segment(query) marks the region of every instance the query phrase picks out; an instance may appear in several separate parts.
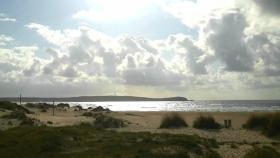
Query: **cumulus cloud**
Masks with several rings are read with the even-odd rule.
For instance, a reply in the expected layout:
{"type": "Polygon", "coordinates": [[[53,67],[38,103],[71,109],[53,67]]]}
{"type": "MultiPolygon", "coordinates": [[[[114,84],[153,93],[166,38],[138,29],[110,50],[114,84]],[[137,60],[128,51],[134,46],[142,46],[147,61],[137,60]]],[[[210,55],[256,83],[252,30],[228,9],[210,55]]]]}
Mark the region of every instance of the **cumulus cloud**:
{"type": "Polygon", "coordinates": [[[0,46],[5,46],[9,43],[15,40],[14,39],[14,38],[4,35],[0,35],[0,46]]]}
{"type": "Polygon", "coordinates": [[[4,13],[0,13],[0,22],[16,22],[16,19],[15,18],[11,18],[5,14],[4,13]]]}
{"type": "Polygon", "coordinates": [[[214,17],[209,19],[206,24],[203,28],[203,32],[201,32],[201,36],[204,36],[207,46],[211,48],[215,53],[215,57],[225,63],[225,69],[229,71],[251,71],[254,63],[253,55],[248,52],[246,44],[244,31],[247,24],[244,15],[237,10],[226,12],[218,17],[214,17]]]}
{"type": "Polygon", "coordinates": [[[51,55],[52,60],[44,66],[43,71],[44,74],[68,77],[78,77],[78,74],[83,74],[87,76],[105,77],[115,79],[121,84],[142,85],[160,85],[175,84],[179,85],[184,77],[170,66],[164,62],[153,42],[147,39],[128,36],[113,38],[106,35],[91,28],[85,27],[81,27],[77,30],[68,30],[67,33],[71,32],[75,32],[76,36],[72,36],[66,40],[63,39],[67,36],[65,30],[52,30],[47,26],[33,23],[26,26],[33,29],[48,41],[56,46],[59,50],[49,49],[46,51],[51,55]],[[66,41],[59,44],[50,38],[58,39],[66,41]]]}

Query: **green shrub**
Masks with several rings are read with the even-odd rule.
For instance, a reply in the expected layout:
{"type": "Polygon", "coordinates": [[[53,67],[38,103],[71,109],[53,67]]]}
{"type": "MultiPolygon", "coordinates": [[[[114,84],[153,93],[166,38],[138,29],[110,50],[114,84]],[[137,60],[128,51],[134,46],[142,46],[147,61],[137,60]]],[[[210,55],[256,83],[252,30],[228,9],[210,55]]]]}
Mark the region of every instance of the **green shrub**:
{"type": "Polygon", "coordinates": [[[56,107],[61,108],[70,108],[70,105],[66,103],[60,103],[56,105],[58,106],[56,107]]]}
{"type": "Polygon", "coordinates": [[[1,117],[3,118],[12,119],[17,119],[21,120],[26,118],[28,116],[24,115],[26,114],[20,111],[12,111],[9,115],[5,115],[1,117]]]}
{"type": "Polygon", "coordinates": [[[164,116],[162,120],[159,128],[177,128],[188,127],[187,123],[185,121],[179,114],[174,113],[170,115],[164,116]]]}
{"type": "Polygon", "coordinates": [[[47,109],[42,109],[41,112],[43,113],[47,112],[47,109]]]}
{"type": "Polygon", "coordinates": [[[201,116],[197,118],[193,123],[193,127],[199,129],[220,129],[221,127],[221,125],[215,121],[215,119],[211,116],[204,117],[206,116],[201,116]]]}
{"type": "Polygon", "coordinates": [[[95,116],[92,114],[94,113],[88,112],[86,112],[82,114],[82,116],[91,117],[95,116]]]}
{"type": "Polygon", "coordinates": [[[75,112],[76,111],[82,111],[83,109],[83,107],[79,105],[75,105],[77,106],[73,106],[75,112]]]}
{"type": "Polygon", "coordinates": [[[20,125],[21,126],[34,126],[35,125],[35,121],[37,120],[31,118],[25,117],[27,118],[22,119],[20,125]]]}
{"type": "Polygon", "coordinates": [[[265,115],[252,115],[243,126],[245,128],[249,129],[262,130],[269,122],[269,120],[267,116],[265,115]]]}
{"type": "Polygon", "coordinates": [[[88,122],[81,122],[78,126],[83,127],[81,128],[87,127],[85,128],[89,127],[93,127],[93,124],[88,122]]]}
{"type": "Polygon", "coordinates": [[[53,104],[43,103],[27,103],[26,102],[25,107],[31,108],[46,109],[53,108],[53,104]]]}
{"type": "Polygon", "coordinates": [[[218,154],[212,149],[207,147],[208,139],[202,138],[198,136],[181,134],[176,135],[163,133],[135,132],[119,132],[108,130],[97,130],[91,127],[83,126],[67,126],[65,127],[34,127],[28,128],[22,127],[10,129],[4,131],[0,131],[0,152],[1,158],[12,158],[25,157],[29,158],[48,157],[58,158],[59,157],[64,158],[68,157],[75,158],[94,157],[101,158],[116,158],[120,157],[131,158],[154,158],[158,157],[165,158],[188,158],[191,154],[201,158],[219,158],[218,154]],[[194,154],[199,152],[199,155],[194,154]]]}
{"type": "Polygon", "coordinates": [[[267,136],[272,137],[279,137],[280,135],[280,113],[275,113],[277,114],[270,114],[254,116],[254,115],[249,118],[247,122],[243,125],[244,128],[254,130],[258,130],[263,131],[261,132],[267,136]]]}
{"type": "Polygon", "coordinates": [[[3,109],[13,111],[18,111],[29,114],[30,114],[34,113],[25,108],[15,103],[14,103],[7,101],[0,101],[0,109],[3,109]]]}
{"type": "Polygon", "coordinates": [[[244,158],[280,158],[280,154],[273,149],[274,148],[268,147],[265,147],[261,148],[255,148],[251,150],[246,154],[244,158]]]}
{"type": "Polygon", "coordinates": [[[93,125],[94,127],[99,129],[108,128],[116,128],[125,127],[125,124],[123,120],[118,119],[111,117],[103,115],[98,115],[100,116],[97,116],[95,121],[93,125]]]}

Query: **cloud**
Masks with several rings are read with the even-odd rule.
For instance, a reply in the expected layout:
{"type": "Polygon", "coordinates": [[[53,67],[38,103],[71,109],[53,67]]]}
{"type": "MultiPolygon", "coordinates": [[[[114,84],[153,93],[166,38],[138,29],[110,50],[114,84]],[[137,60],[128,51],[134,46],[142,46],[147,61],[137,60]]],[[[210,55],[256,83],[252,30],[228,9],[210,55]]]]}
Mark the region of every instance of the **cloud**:
{"type": "Polygon", "coordinates": [[[5,46],[9,43],[15,40],[14,39],[14,38],[4,35],[0,35],[0,46],[5,46]]]}
{"type": "MultiPolygon", "coordinates": [[[[279,21],[275,11],[271,12],[259,1],[246,1],[232,0],[228,1],[218,0],[213,1],[199,0],[197,1],[170,1],[164,5],[164,10],[178,19],[188,28],[193,28],[197,35],[179,33],[170,35],[166,38],[158,40],[152,40],[147,38],[127,35],[116,37],[112,37],[91,27],[81,26],[75,29],[56,29],[52,27],[36,23],[31,23],[25,26],[35,32],[50,44],[46,51],[47,57],[43,59],[35,56],[38,49],[28,50],[23,47],[1,48],[0,53],[0,71],[1,81],[0,87],[6,83],[15,85],[19,83],[35,87],[28,94],[37,93],[41,95],[51,94],[39,92],[39,89],[49,87],[47,91],[56,94],[62,93],[66,95],[99,94],[105,94],[112,93],[116,87],[126,95],[139,89],[144,90],[134,95],[153,93],[159,91],[165,94],[194,94],[198,96],[207,92],[216,97],[225,93],[235,92],[236,96],[242,97],[245,92],[256,93],[261,89],[280,88],[279,82],[280,74],[280,36],[278,27],[279,21]],[[55,87],[62,88],[55,92],[55,87]]],[[[94,17],[85,11],[83,16],[94,17]]],[[[80,14],[76,14],[76,18],[85,18],[80,14]]],[[[264,90],[258,94],[265,94],[264,90]]]]}
{"type": "Polygon", "coordinates": [[[163,6],[163,10],[177,18],[181,20],[183,24],[187,25],[189,27],[194,28],[192,27],[197,27],[203,23],[208,19],[206,18],[214,12],[221,12],[228,9],[233,7],[235,3],[235,0],[226,0],[228,1],[220,0],[214,0],[210,1],[206,0],[199,0],[193,1],[190,0],[186,1],[171,1],[163,6]]]}
{"type": "Polygon", "coordinates": [[[11,18],[6,15],[7,14],[1,13],[0,14],[0,22],[16,22],[16,19],[15,18],[11,18]]]}
{"type": "Polygon", "coordinates": [[[280,1],[278,0],[253,0],[262,10],[264,13],[268,13],[273,15],[278,16],[280,15],[280,1]]]}
{"type": "Polygon", "coordinates": [[[211,48],[214,52],[216,58],[222,61],[225,65],[225,70],[230,71],[237,71],[242,72],[247,71],[251,71],[254,63],[253,55],[248,52],[245,39],[246,37],[244,31],[247,24],[246,20],[243,14],[238,11],[240,10],[232,10],[224,13],[218,17],[214,17],[210,19],[202,29],[203,31],[201,33],[206,42],[207,46],[211,48]]]}
{"type": "Polygon", "coordinates": [[[90,8],[88,9],[81,10],[72,15],[72,18],[81,20],[92,21],[96,21],[109,22],[118,20],[127,20],[131,18],[139,17],[147,15],[149,11],[151,5],[154,5],[156,0],[141,0],[143,1],[120,0],[116,1],[112,0],[102,1],[104,0],[98,0],[96,1],[90,3],[92,4],[89,4],[90,8]]]}
{"type": "Polygon", "coordinates": [[[39,24],[35,23],[31,23],[25,26],[28,28],[34,30],[40,35],[46,39],[49,43],[57,45],[61,45],[65,40],[66,38],[62,32],[58,30],[52,30],[48,28],[50,27],[39,24]]]}

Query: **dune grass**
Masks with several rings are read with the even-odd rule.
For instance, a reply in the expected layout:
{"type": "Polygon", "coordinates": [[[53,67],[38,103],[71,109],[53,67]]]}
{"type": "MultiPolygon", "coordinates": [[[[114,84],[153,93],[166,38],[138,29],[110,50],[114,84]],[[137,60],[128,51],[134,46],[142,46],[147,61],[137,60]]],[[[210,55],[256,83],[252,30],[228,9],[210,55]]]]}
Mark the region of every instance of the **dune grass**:
{"type": "Polygon", "coordinates": [[[188,125],[184,119],[185,118],[183,118],[177,113],[174,113],[164,116],[162,120],[159,128],[177,128],[188,127],[188,125]]]}
{"type": "Polygon", "coordinates": [[[0,109],[8,110],[13,111],[18,111],[29,114],[30,114],[34,113],[32,112],[31,111],[27,109],[22,106],[18,105],[18,104],[7,101],[0,101],[0,109]]]}
{"type": "Polygon", "coordinates": [[[34,126],[36,123],[37,122],[35,121],[40,122],[34,119],[30,118],[25,115],[26,114],[20,111],[12,111],[10,114],[2,116],[1,118],[8,119],[16,119],[20,121],[21,121],[20,124],[20,126],[34,126]]]}
{"type": "Polygon", "coordinates": [[[243,126],[244,128],[252,130],[257,130],[262,131],[262,133],[269,137],[275,137],[279,138],[280,136],[280,113],[276,113],[274,114],[256,115],[252,115],[243,126]]]}
{"type": "Polygon", "coordinates": [[[113,128],[118,128],[125,127],[126,125],[124,121],[120,119],[118,119],[108,116],[101,114],[99,115],[97,115],[95,119],[96,119],[93,124],[94,127],[98,129],[113,128]]]}
{"type": "Polygon", "coordinates": [[[280,158],[280,154],[272,148],[270,147],[263,147],[261,148],[255,148],[249,151],[244,157],[245,158],[280,158]]]}
{"type": "Polygon", "coordinates": [[[189,157],[190,153],[198,155],[198,157],[209,158],[219,158],[219,155],[211,148],[216,146],[217,142],[214,140],[205,139],[197,136],[162,134],[153,134],[146,132],[134,133],[109,131],[105,130],[97,130],[89,126],[70,126],[68,127],[37,127],[25,128],[25,127],[10,129],[9,130],[0,132],[0,153],[1,157],[17,158],[22,157],[34,158],[40,157],[67,158],[65,157],[80,158],[87,158],[91,157],[100,158],[115,157],[138,158],[157,158],[155,157],[170,158],[189,157]]]}
{"type": "Polygon", "coordinates": [[[221,125],[215,121],[215,119],[211,116],[201,116],[197,118],[193,123],[193,127],[199,129],[216,129],[216,130],[221,128],[221,125]]]}

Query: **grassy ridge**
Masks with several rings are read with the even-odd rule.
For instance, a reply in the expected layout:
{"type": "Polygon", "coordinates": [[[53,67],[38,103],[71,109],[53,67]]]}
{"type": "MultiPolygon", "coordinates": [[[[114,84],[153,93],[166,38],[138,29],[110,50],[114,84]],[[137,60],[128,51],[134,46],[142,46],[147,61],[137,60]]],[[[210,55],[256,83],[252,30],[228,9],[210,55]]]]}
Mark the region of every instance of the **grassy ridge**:
{"type": "Polygon", "coordinates": [[[197,118],[193,123],[193,127],[199,129],[220,129],[221,127],[221,125],[215,121],[215,119],[211,116],[201,116],[197,118]]]}
{"type": "Polygon", "coordinates": [[[98,158],[109,157],[143,158],[162,157],[164,158],[189,157],[190,152],[196,154],[200,157],[208,158],[211,157],[219,158],[219,155],[210,148],[217,147],[217,142],[214,140],[201,138],[197,136],[163,134],[153,134],[145,132],[139,133],[121,133],[103,130],[98,130],[84,126],[72,126],[70,127],[61,127],[57,128],[45,127],[26,127],[16,128],[0,132],[0,153],[1,157],[17,158],[24,157],[34,158],[37,157],[60,157],[58,158],[69,157],[75,158],[82,157],[94,157],[98,158]]]}
{"type": "Polygon", "coordinates": [[[276,137],[280,138],[280,113],[276,113],[274,114],[258,115],[254,115],[249,118],[247,122],[243,125],[244,128],[254,130],[258,130],[262,131],[262,133],[269,137],[276,137]]]}

